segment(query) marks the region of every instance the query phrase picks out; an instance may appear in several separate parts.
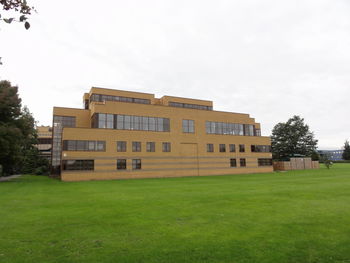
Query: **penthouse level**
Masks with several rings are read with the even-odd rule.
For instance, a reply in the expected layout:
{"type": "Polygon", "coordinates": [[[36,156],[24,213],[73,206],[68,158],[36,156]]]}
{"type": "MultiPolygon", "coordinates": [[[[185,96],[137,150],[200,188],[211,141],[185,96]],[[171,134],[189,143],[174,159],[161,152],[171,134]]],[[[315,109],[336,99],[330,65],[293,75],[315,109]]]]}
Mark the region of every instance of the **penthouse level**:
{"type": "Polygon", "coordinates": [[[69,181],[138,178],[189,176],[214,175],[245,173],[260,173],[272,171],[271,147],[270,138],[261,136],[260,125],[252,118],[248,114],[214,111],[212,101],[166,96],[157,99],[153,94],[98,88],[92,87],[90,92],[83,95],[84,109],[54,107],[53,116],[52,174],[60,175],[62,180],[69,181]]]}

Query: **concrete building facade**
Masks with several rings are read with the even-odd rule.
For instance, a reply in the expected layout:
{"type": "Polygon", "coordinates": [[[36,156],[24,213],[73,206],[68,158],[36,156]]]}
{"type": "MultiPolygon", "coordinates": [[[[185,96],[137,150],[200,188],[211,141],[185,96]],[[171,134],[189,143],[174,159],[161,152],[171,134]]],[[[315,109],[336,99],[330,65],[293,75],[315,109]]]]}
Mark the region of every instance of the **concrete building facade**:
{"type": "Polygon", "coordinates": [[[67,181],[168,177],[214,175],[273,172],[270,138],[261,136],[260,125],[247,114],[214,111],[212,101],[165,96],[158,99],[152,94],[97,88],[91,88],[89,93],[84,94],[84,109],[54,107],[53,116],[52,173],[60,175],[62,180],[67,181]]]}

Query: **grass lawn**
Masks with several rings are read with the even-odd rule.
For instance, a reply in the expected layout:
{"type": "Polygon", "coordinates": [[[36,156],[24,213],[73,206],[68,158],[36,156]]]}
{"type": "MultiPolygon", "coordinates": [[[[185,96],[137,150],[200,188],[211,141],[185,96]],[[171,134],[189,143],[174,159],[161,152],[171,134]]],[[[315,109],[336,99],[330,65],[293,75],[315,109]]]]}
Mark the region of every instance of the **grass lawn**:
{"type": "Polygon", "coordinates": [[[0,182],[0,262],[33,262],[37,263],[48,262],[64,263],[69,262],[172,262],[176,263],[195,262],[256,262],[260,263],[267,262],[281,263],[288,262],[334,262],[341,263],[350,262],[350,164],[336,164],[330,170],[326,169],[263,174],[180,178],[81,182],[70,183],[37,176],[25,176],[10,182],[0,182]]]}

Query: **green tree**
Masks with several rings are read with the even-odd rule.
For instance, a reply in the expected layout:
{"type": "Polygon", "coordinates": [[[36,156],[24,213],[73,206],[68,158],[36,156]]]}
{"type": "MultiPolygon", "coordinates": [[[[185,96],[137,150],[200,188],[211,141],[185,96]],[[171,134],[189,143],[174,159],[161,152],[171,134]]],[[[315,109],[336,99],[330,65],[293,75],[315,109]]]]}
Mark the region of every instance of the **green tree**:
{"type": "Polygon", "coordinates": [[[24,23],[24,25],[27,30],[30,28],[30,24],[27,20],[29,15],[31,15],[32,11],[35,11],[34,7],[29,6],[26,0],[0,0],[0,3],[3,8],[2,7],[3,12],[2,13],[5,11],[6,12],[12,11],[11,14],[13,14],[13,11],[19,13],[18,17],[9,16],[5,17],[0,13],[0,20],[2,20],[7,23],[10,24],[15,21],[18,22],[24,23]]]}
{"type": "Polygon", "coordinates": [[[344,144],[344,150],[342,156],[343,159],[346,160],[350,160],[350,145],[348,140],[346,140],[344,144]]]}
{"type": "Polygon", "coordinates": [[[299,116],[294,116],[285,123],[279,123],[274,126],[272,133],[271,139],[273,158],[279,160],[287,158],[293,155],[298,154],[306,156],[311,157],[315,151],[317,147],[318,140],[315,139],[313,132],[311,132],[308,125],[304,123],[304,119],[299,116]]]}
{"type": "Polygon", "coordinates": [[[9,81],[0,81],[0,164],[2,167],[4,176],[16,173],[30,173],[35,171],[41,161],[37,150],[34,145],[37,144],[37,135],[35,127],[35,121],[32,115],[26,106],[21,109],[21,100],[18,95],[18,87],[14,86],[13,87],[9,81]]]}

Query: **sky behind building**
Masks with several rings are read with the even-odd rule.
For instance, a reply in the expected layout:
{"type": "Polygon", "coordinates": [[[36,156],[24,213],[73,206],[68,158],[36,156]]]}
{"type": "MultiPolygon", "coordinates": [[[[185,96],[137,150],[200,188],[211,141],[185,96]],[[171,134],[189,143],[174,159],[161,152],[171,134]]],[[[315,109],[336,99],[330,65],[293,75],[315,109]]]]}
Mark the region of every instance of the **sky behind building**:
{"type": "Polygon", "coordinates": [[[0,54],[3,64],[0,68],[0,78],[10,80],[14,85],[18,85],[23,104],[27,105],[41,125],[52,124],[52,106],[82,107],[82,94],[94,86],[152,93],[159,97],[166,95],[213,100],[215,110],[248,113],[262,124],[262,134],[268,136],[276,123],[286,121],[294,115],[303,116],[318,140],[320,149],[337,149],[342,147],[345,140],[350,138],[350,73],[350,4],[348,0],[259,1],[255,0],[227,1],[180,0],[172,1],[106,1],[65,1],[29,1],[38,11],[30,17],[31,27],[27,32],[21,24],[0,24],[0,54]]]}

